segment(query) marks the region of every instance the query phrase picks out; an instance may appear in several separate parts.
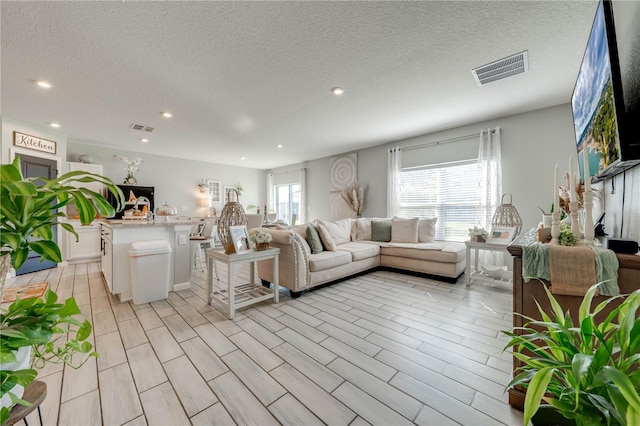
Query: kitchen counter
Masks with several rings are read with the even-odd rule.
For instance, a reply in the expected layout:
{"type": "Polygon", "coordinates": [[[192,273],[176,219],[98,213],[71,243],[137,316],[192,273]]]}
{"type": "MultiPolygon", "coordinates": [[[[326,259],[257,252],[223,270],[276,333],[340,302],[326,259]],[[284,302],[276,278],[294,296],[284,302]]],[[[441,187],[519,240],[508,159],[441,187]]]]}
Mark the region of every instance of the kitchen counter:
{"type": "Polygon", "coordinates": [[[101,219],[95,222],[105,224],[113,229],[125,228],[152,227],[171,227],[196,224],[202,222],[201,219],[181,220],[172,220],[166,221],[163,217],[163,219],[152,221],[137,219],[101,219]]]}
{"type": "Polygon", "coordinates": [[[132,242],[155,240],[168,240],[172,249],[170,275],[170,291],[176,291],[190,288],[190,276],[191,272],[189,236],[193,225],[200,221],[174,221],[116,220],[99,220],[101,231],[101,246],[102,260],[101,269],[110,292],[119,296],[120,301],[132,300],[131,263],[129,252],[132,242]]]}

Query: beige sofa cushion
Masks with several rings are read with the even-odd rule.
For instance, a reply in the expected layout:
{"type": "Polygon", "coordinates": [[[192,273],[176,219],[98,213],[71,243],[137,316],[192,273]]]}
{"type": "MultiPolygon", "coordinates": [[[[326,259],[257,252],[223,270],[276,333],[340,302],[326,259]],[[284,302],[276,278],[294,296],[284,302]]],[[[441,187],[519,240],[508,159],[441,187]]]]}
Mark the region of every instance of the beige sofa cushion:
{"type": "Polygon", "coordinates": [[[466,253],[466,247],[464,243],[438,242],[432,243],[419,243],[415,244],[407,243],[380,243],[381,251],[382,255],[425,260],[449,263],[456,263],[465,259],[466,253]]]}
{"type": "Polygon", "coordinates": [[[325,251],[315,254],[311,254],[309,257],[309,271],[314,272],[324,270],[351,263],[351,253],[344,251],[325,251]]]}
{"type": "Polygon", "coordinates": [[[352,220],[348,218],[333,222],[329,222],[321,220],[319,220],[319,224],[326,229],[336,245],[339,245],[347,243],[351,241],[351,231],[352,223],[351,225],[352,220]]]}
{"type": "Polygon", "coordinates": [[[392,220],[391,235],[391,243],[418,243],[418,224],[419,218],[414,218],[406,219],[394,217],[392,220]]]}
{"type": "Polygon", "coordinates": [[[433,217],[434,218],[426,218],[418,220],[418,243],[429,243],[434,241],[435,237],[435,229],[437,218],[433,217]]]}
{"type": "Polygon", "coordinates": [[[346,251],[350,253],[352,257],[352,261],[356,261],[368,258],[379,256],[380,252],[380,248],[377,244],[354,242],[350,242],[336,247],[338,251],[346,251]]]}

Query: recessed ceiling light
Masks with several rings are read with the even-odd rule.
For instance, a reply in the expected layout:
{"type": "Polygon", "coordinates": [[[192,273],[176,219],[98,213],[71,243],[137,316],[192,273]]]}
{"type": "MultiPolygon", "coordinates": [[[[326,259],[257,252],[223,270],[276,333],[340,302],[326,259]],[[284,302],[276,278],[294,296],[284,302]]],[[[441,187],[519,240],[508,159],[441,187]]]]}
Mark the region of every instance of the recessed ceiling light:
{"type": "Polygon", "coordinates": [[[53,122],[49,124],[51,125],[50,126],[55,128],[59,128],[62,126],[58,123],[53,122]]]}
{"type": "Polygon", "coordinates": [[[140,138],[140,140],[139,138],[140,142],[145,143],[149,142],[149,139],[147,138],[140,138]]]}
{"type": "Polygon", "coordinates": [[[342,87],[336,86],[331,89],[331,92],[335,95],[340,95],[344,93],[344,89],[342,87]]]}
{"type": "Polygon", "coordinates": [[[280,149],[281,148],[283,148],[283,145],[281,144],[277,144],[276,147],[280,149]]]}
{"type": "Polygon", "coordinates": [[[166,118],[171,118],[173,116],[172,113],[168,112],[162,112],[162,116],[166,118]]]}
{"type": "Polygon", "coordinates": [[[241,160],[245,160],[247,158],[243,156],[244,157],[240,157],[241,160]]]}
{"type": "Polygon", "coordinates": [[[46,81],[42,80],[40,80],[36,81],[36,83],[39,87],[49,89],[53,87],[54,86],[50,83],[46,81]]]}

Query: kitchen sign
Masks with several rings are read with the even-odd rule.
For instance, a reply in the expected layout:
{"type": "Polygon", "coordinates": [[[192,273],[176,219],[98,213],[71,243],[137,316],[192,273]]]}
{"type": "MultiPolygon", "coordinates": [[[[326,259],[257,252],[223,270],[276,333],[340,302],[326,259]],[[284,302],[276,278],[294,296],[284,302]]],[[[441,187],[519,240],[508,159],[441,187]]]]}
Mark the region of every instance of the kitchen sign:
{"type": "Polygon", "coordinates": [[[14,145],[20,147],[53,154],[56,154],[56,142],[21,133],[14,131],[14,145]]]}

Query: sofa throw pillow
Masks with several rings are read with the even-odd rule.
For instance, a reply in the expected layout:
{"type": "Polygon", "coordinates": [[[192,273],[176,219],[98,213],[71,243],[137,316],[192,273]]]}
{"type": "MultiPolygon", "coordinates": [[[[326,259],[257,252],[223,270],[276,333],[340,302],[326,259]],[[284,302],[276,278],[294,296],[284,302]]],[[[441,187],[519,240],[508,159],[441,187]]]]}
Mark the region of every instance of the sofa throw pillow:
{"type": "Polygon", "coordinates": [[[400,243],[418,243],[418,224],[419,218],[406,219],[394,217],[392,221],[391,234],[391,242],[400,243]]]}
{"type": "Polygon", "coordinates": [[[371,229],[372,235],[371,240],[381,242],[391,242],[391,231],[392,225],[390,221],[383,221],[371,220],[371,229]]]}
{"type": "Polygon", "coordinates": [[[355,238],[352,239],[355,241],[363,241],[372,240],[372,234],[371,223],[373,220],[380,221],[391,221],[387,218],[382,218],[374,217],[372,218],[359,218],[355,219],[353,226],[355,229],[355,238]]]}
{"type": "Polygon", "coordinates": [[[320,224],[317,228],[322,244],[327,251],[336,251],[336,243],[334,239],[331,234],[326,227],[320,224]]]}
{"type": "Polygon", "coordinates": [[[320,225],[324,227],[332,238],[335,243],[335,245],[339,245],[347,243],[351,241],[351,219],[347,218],[333,222],[328,222],[321,220],[319,222],[320,225]]]}
{"type": "Polygon", "coordinates": [[[437,218],[433,217],[434,218],[428,218],[420,219],[418,223],[418,243],[430,243],[434,241],[435,237],[435,229],[437,218]]]}
{"type": "Polygon", "coordinates": [[[310,247],[312,254],[321,253],[324,249],[320,237],[316,228],[312,226],[307,226],[307,234],[306,239],[310,247]]]}

